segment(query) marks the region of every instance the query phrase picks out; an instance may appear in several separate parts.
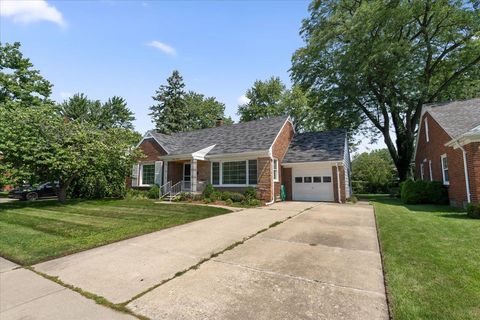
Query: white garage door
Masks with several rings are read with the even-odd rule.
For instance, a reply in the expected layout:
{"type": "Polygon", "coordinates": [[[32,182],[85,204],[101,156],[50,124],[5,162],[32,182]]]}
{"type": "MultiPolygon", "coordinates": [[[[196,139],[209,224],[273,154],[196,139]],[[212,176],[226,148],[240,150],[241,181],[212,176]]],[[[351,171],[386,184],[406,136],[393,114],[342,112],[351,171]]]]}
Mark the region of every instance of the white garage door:
{"type": "Polygon", "coordinates": [[[334,201],[334,192],[332,172],[332,167],[322,167],[294,168],[292,169],[292,182],[293,200],[308,201],[334,201]]]}

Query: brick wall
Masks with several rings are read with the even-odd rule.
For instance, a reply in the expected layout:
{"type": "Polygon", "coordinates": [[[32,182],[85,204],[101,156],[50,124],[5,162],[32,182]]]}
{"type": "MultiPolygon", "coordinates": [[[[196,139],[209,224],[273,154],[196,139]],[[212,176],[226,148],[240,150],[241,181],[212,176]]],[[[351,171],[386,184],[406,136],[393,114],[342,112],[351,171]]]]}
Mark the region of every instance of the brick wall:
{"type": "Polygon", "coordinates": [[[424,165],[424,180],[430,180],[443,181],[441,161],[441,155],[446,154],[447,156],[450,183],[448,189],[450,204],[454,206],[463,207],[467,201],[466,188],[463,161],[463,154],[461,150],[450,147],[444,145],[452,139],[431,116],[427,111],[421,119],[418,141],[417,151],[415,159],[415,173],[416,179],[421,180],[421,171],[420,167],[422,162],[424,165]],[[426,137],[424,123],[424,118],[427,118],[429,130],[429,142],[426,141],[426,137]],[[431,161],[432,173],[432,177],[430,177],[429,168],[429,161],[431,161]]]}
{"type": "Polygon", "coordinates": [[[280,187],[283,182],[282,171],[282,161],[287,151],[294,134],[294,130],[292,125],[290,121],[287,121],[281,130],[279,134],[272,147],[272,156],[278,159],[279,163],[278,162],[279,170],[279,181],[274,183],[274,193],[276,199],[280,196],[280,187]]]}
{"type": "Polygon", "coordinates": [[[272,200],[271,189],[273,179],[272,174],[272,160],[268,157],[257,158],[257,171],[258,175],[257,188],[257,195],[259,199],[263,200],[268,202],[272,200]]]}
{"type": "Polygon", "coordinates": [[[469,180],[470,184],[471,201],[475,203],[480,203],[480,142],[475,142],[464,146],[464,148],[467,153],[467,164],[470,181],[469,180]]]}
{"type": "MultiPolygon", "coordinates": [[[[343,166],[339,166],[340,190],[340,199],[341,203],[345,203],[346,201],[345,174],[345,170],[343,166]]],[[[334,201],[338,203],[338,189],[337,172],[337,168],[336,166],[332,166],[333,187],[334,189],[334,201]]]]}
{"type": "MultiPolygon", "coordinates": [[[[146,162],[158,161],[158,157],[161,156],[166,155],[167,153],[153,138],[149,138],[144,140],[143,141],[139,146],[139,149],[142,151],[146,158],[142,158],[139,162],[141,162],[139,163],[146,162]]],[[[126,184],[127,188],[131,188],[132,185],[131,178],[130,176],[126,178],[126,184]]],[[[149,187],[137,187],[135,188],[145,189],[149,189],[149,187]]]]}

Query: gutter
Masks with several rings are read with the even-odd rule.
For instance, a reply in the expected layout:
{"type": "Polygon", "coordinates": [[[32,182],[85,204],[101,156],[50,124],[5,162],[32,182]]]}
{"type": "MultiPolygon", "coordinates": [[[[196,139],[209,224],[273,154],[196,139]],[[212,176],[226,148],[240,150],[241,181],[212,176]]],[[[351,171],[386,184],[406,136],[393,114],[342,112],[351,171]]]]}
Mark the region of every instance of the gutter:
{"type": "Polygon", "coordinates": [[[464,170],[466,187],[467,199],[467,203],[471,203],[471,198],[469,182],[468,168],[467,166],[466,153],[465,149],[457,142],[456,141],[457,147],[461,149],[463,154],[463,158],[464,170]]]}

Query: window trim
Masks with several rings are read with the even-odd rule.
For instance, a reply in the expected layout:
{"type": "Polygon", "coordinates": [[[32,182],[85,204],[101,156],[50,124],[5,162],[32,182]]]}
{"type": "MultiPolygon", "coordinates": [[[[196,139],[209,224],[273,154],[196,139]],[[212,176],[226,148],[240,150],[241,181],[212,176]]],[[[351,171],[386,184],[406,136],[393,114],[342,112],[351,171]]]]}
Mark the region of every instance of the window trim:
{"type": "Polygon", "coordinates": [[[154,183],[152,184],[144,184],[143,181],[143,166],[146,165],[151,165],[155,166],[155,162],[145,162],[143,163],[139,163],[139,167],[138,181],[138,186],[141,187],[151,187],[155,185],[155,168],[154,171],[154,183]]]}
{"type": "Polygon", "coordinates": [[[446,154],[442,154],[440,157],[441,162],[442,176],[442,180],[444,185],[450,185],[450,181],[448,180],[447,182],[445,179],[445,170],[443,158],[447,160],[447,167],[446,169],[449,173],[448,162],[448,158],[446,154]]]}
{"type": "Polygon", "coordinates": [[[422,161],[420,164],[420,176],[422,181],[425,180],[424,177],[424,162],[426,161],[422,161]]]}
{"type": "Polygon", "coordinates": [[[273,172],[272,171],[273,180],[274,182],[278,182],[280,181],[279,168],[279,160],[277,158],[273,158],[272,168],[273,172]],[[275,174],[276,172],[276,176],[275,178],[275,174]]]}
{"type": "Polygon", "coordinates": [[[425,117],[424,122],[425,132],[426,142],[428,143],[430,139],[429,138],[429,132],[428,119],[429,118],[425,117]]]}
{"type": "Polygon", "coordinates": [[[237,160],[222,160],[210,161],[210,181],[214,187],[247,187],[249,186],[256,187],[258,183],[258,160],[256,157],[255,159],[237,160]],[[246,184],[224,184],[223,181],[223,163],[230,162],[242,162],[242,161],[246,163],[246,184]],[[257,161],[257,184],[250,184],[249,173],[249,160],[253,160],[257,161]],[[213,184],[213,163],[218,163],[219,165],[219,184],[213,184]]]}

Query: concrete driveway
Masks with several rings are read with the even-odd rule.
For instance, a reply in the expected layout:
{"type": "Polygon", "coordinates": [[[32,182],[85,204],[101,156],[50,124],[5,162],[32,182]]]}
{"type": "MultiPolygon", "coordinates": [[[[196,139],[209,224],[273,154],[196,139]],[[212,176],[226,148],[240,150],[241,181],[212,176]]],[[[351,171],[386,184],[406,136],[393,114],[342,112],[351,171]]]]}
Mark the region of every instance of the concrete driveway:
{"type": "MultiPolygon", "coordinates": [[[[199,267],[160,286],[128,304],[129,309],[153,319],[270,319],[388,319],[382,268],[377,239],[373,211],[370,206],[325,204],[316,204],[316,206],[281,224],[210,260],[199,267]]],[[[285,204],[279,204],[275,206],[281,211],[285,204]]]]}
{"type": "Polygon", "coordinates": [[[130,239],[36,265],[35,269],[51,276],[56,276],[64,282],[103,297],[114,303],[125,303],[131,311],[153,319],[388,319],[382,269],[372,207],[365,205],[343,205],[322,203],[286,202],[263,208],[250,209],[215,217],[130,239]]]}

